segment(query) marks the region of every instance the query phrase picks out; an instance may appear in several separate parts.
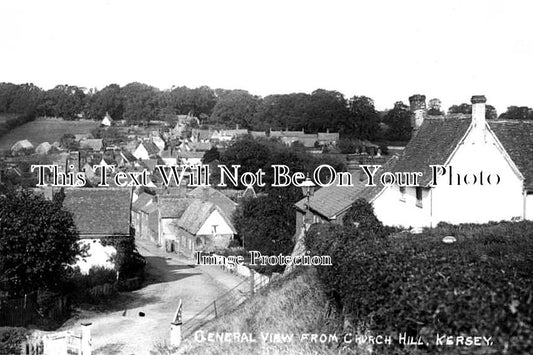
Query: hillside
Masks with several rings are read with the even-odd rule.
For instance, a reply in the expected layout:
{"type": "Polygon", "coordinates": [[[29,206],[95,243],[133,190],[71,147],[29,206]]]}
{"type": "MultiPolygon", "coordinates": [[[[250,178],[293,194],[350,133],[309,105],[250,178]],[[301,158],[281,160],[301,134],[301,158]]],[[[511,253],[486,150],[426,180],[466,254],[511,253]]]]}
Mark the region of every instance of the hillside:
{"type": "MultiPolygon", "coordinates": [[[[210,323],[196,333],[196,338],[185,339],[177,354],[318,354],[338,354],[340,349],[336,347],[341,343],[331,343],[332,348],[307,341],[300,341],[301,337],[308,333],[317,333],[332,334],[340,330],[338,321],[332,316],[326,318],[327,308],[327,300],[320,287],[313,269],[308,268],[296,271],[290,275],[270,284],[252,299],[247,302],[239,309],[210,323]],[[239,341],[197,341],[204,337],[208,337],[211,332],[213,337],[226,333],[239,333],[239,341]],[[273,334],[281,334],[287,337],[293,335],[292,341],[285,343],[276,342],[273,334]],[[256,342],[243,341],[250,333],[256,342]],[[268,337],[267,341],[262,340],[262,336],[268,337]]],[[[153,352],[153,354],[166,354],[162,350],[153,352]]]]}
{"type": "Polygon", "coordinates": [[[27,139],[36,147],[39,143],[46,142],[52,143],[59,140],[66,133],[77,134],[90,133],[94,128],[98,127],[99,122],[87,120],[66,121],[57,119],[52,120],[38,119],[26,123],[20,126],[14,128],[2,136],[0,138],[0,150],[9,150],[14,143],[20,140],[27,139]]]}

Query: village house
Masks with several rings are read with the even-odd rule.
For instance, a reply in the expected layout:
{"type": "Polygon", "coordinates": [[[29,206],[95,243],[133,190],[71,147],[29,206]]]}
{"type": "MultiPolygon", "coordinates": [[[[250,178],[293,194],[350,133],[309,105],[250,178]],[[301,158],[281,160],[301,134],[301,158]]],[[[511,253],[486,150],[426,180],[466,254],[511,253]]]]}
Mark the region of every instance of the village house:
{"type": "Polygon", "coordinates": [[[149,141],[142,141],[137,147],[132,154],[133,154],[133,156],[139,160],[143,160],[154,159],[160,154],[160,150],[153,142],[149,141]]]}
{"type": "Polygon", "coordinates": [[[77,265],[83,273],[87,273],[92,266],[102,266],[108,268],[115,268],[111,258],[116,252],[115,248],[111,246],[102,246],[101,239],[107,237],[131,237],[130,218],[130,204],[131,198],[129,189],[115,188],[68,188],[64,190],[65,196],[63,203],[65,209],[72,213],[75,225],[79,233],[80,244],[88,246],[88,257],[78,259],[77,265]]]}
{"type": "MultiPolygon", "coordinates": [[[[430,116],[426,114],[425,95],[415,95],[410,98],[413,129],[413,137],[400,155],[394,156],[375,173],[376,186],[368,186],[353,195],[350,199],[364,198],[372,203],[376,215],[385,225],[405,227],[435,227],[439,222],[457,223],[481,223],[504,220],[533,219],[533,121],[485,120],[485,96],[472,96],[472,115],[454,115],[430,116]],[[413,186],[404,186],[406,181],[398,180],[387,187],[380,183],[381,175],[389,177],[407,173],[419,173],[420,177],[413,186]],[[432,171],[431,165],[440,166],[437,171],[432,171]]],[[[317,191],[310,201],[311,213],[321,216],[324,209],[332,207],[325,201],[321,201],[319,197],[337,188],[343,189],[349,194],[353,187],[337,187],[330,186],[317,191]]],[[[306,201],[302,200],[296,204],[301,214],[306,201]]],[[[333,203],[336,210],[341,210],[345,203],[333,203]]]]}
{"type": "Polygon", "coordinates": [[[221,208],[212,202],[202,201],[198,199],[194,199],[183,213],[177,222],[173,224],[175,237],[177,242],[177,250],[182,254],[192,257],[195,251],[212,251],[219,249],[227,248],[236,233],[230,218],[221,208]]]}
{"type": "Polygon", "coordinates": [[[142,231],[142,209],[148,205],[153,203],[155,199],[154,195],[149,194],[145,192],[143,192],[138,195],[133,194],[132,198],[131,215],[131,225],[134,230],[135,238],[146,239],[148,238],[143,238],[142,231]]]}
{"type": "Polygon", "coordinates": [[[113,122],[113,120],[107,111],[106,113],[100,124],[102,126],[108,127],[112,126],[113,122]]]}

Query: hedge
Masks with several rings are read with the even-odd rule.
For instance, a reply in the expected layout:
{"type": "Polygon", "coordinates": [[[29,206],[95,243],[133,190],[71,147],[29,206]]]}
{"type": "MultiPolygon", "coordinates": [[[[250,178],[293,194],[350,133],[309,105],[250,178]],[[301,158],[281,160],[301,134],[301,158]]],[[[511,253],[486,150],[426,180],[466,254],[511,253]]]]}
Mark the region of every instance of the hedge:
{"type": "Polygon", "coordinates": [[[405,233],[387,237],[377,237],[370,232],[349,226],[329,225],[316,225],[311,228],[306,238],[306,244],[312,255],[331,255],[334,266],[318,268],[318,274],[326,292],[356,324],[368,323],[373,331],[390,334],[397,340],[399,333],[406,332],[412,336],[423,336],[430,344],[422,347],[425,352],[451,351],[446,347],[435,347],[434,341],[436,334],[484,336],[492,336],[494,344],[490,350],[501,353],[505,350],[512,354],[532,354],[533,349],[533,222],[514,222],[480,225],[441,225],[437,228],[426,230],[422,235],[413,235],[405,233]],[[441,239],[449,234],[457,237],[457,243],[444,244],[441,239]]]}
{"type": "Polygon", "coordinates": [[[0,327],[0,354],[19,354],[21,349],[22,342],[26,339],[26,335],[27,331],[25,328],[15,327],[0,327]]]}

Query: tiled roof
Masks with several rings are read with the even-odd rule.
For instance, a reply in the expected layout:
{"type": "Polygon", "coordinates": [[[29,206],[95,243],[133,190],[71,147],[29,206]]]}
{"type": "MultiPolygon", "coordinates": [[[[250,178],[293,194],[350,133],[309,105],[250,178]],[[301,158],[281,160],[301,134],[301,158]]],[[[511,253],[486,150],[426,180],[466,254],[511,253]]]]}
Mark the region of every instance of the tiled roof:
{"type": "Polygon", "coordinates": [[[137,161],[137,159],[130,151],[126,150],[122,150],[121,153],[122,157],[129,162],[133,162],[137,161]]]}
{"type": "Polygon", "coordinates": [[[191,159],[197,158],[195,159],[200,159],[204,156],[204,152],[179,152],[178,154],[178,158],[187,159],[191,159]]]}
{"type": "Polygon", "coordinates": [[[254,137],[266,137],[266,132],[264,131],[250,131],[249,133],[254,137]]]}
{"type": "Polygon", "coordinates": [[[492,120],[488,122],[490,127],[493,131],[525,179],[525,187],[528,189],[533,189],[533,121],[517,120],[492,120]]]}
{"type": "Polygon", "coordinates": [[[422,172],[423,176],[419,179],[422,186],[429,185],[431,178],[431,174],[430,165],[440,165],[445,163],[465,135],[471,123],[471,115],[449,115],[445,116],[430,116],[433,118],[425,118],[417,134],[408,144],[403,151],[396,165],[394,170],[400,172],[422,172]]]}
{"type": "Polygon", "coordinates": [[[228,197],[219,191],[209,186],[198,186],[190,192],[188,194],[189,197],[211,202],[218,206],[224,213],[227,217],[231,219],[232,215],[236,208],[237,204],[228,197]]]}
{"type": "Polygon", "coordinates": [[[191,203],[193,199],[169,195],[159,195],[158,198],[159,210],[161,218],[180,218],[184,212],[191,203]]]}
{"type": "Polygon", "coordinates": [[[138,197],[132,205],[131,209],[134,211],[139,212],[143,208],[151,201],[153,201],[154,197],[153,195],[143,192],[138,197]]]}
{"type": "Polygon", "coordinates": [[[319,140],[338,141],[339,139],[339,133],[324,133],[318,132],[318,138],[319,140]]]}
{"type": "MultiPolygon", "coordinates": [[[[338,186],[339,183],[338,179],[332,186],[323,187],[315,191],[314,195],[310,197],[310,209],[329,219],[333,218],[351,206],[359,197],[359,195],[365,186],[366,181],[360,181],[357,174],[352,174],[354,186],[338,186]]],[[[303,211],[306,211],[307,198],[304,198],[296,203],[296,207],[303,211]]]]}
{"type": "Polygon", "coordinates": [[[146,141],[141,143],[144,147],[150,156],[154,155],[158,155],[160,150],[159,149],[154,143],[149,141],[146,141]]]}
{"type": "MultiPolygon", "coordinates": [[[[381,183],[380,179],[383,173],[389,171],[394,171],[399,158],[397,155],[393,155],[376,171],[374,179],[376,186],[367,186],[360,192],[357,198],[362,198],[369,202],[371,202],[380,192],[384,187],[381,183]]],[[[364,180],[362,180],[366,186],[368,179],[365,174],[362,172],[360,173],[364,175],[364,180]]]]}
{"type": "Polygon", "coordinates": [[[189,145],[189,146],[192,150],[201,151],[206,151],[212,148],[212,144],[208,142],[191,142],[187,144],[189,145]]]}
{"type": "Polygon", "coordinates": [[[65,208],[73,214],[75,224],[80,234],[80,238],[99,237],[118,235],[130,235],[130,193],[128,189],[118,188],[71,188],[65,190],[65,198],[63,204],[65,208]]]}
{"type": "Polygon", "coordinates": [[[220,213],[223,218],[230,227],[234,233],[236,233],[230,219],[219,207],[212,203],[194,199],[192,203],[188,207],[183,214],[178,222],[179,227],[192,234],[195,235],[200,229],[212,212],[216,210],[220,213]]]}

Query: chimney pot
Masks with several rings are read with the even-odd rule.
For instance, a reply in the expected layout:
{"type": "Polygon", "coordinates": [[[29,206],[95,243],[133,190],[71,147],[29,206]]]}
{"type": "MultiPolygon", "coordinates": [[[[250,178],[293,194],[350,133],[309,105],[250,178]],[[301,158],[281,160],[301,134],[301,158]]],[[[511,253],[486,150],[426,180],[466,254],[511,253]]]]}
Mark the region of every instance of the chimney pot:
{"type": "Polygon", "coordinates": [[[483,103],[483,104],[487,102],[487,100],[485,96],[483,95],[473,95],[471,99],[471,103],[474,104],[483,103]]]}

